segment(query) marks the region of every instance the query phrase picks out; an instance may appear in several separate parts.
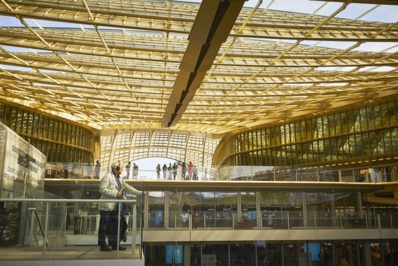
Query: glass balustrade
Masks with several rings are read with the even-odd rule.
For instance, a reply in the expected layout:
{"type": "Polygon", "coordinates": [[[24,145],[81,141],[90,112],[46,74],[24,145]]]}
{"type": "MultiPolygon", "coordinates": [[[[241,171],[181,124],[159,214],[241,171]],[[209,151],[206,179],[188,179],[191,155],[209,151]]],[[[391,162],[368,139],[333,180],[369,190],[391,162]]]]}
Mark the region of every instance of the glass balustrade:
{"type": "MultiPolygon", "coordinates": [[[[55,198],[57,199],[0,199],[3,205],[1,236],[3,241],[7,241],[15,245],[3,245],[0,251],[3,260],[68,260],[115,259],[142,259],[142,230],[182,230],[186,231],[217,230],[232,230],[239,234],[241,230],[337,230],[361,230],[361,235],[366,236],[366,230],[397,229],[398,217],[396,210],[383,210],[369,214],[365,212],[360,216],[352,215],[349,209],[343,211],[337,210],[333,215],[330,210],[322,211],[315,211],[311,207],[306,213],[301,210],[290,210],[264,209],[259,211],[231,206],[230,210],[224,207],[200,209],[197,221],[192,218],[192,213],[186,210],[179,211],[175,208],[165,214],[158,205],[158,210],[150,210],[143,217],[140,208],[140,202],[135,200],[125,200],[132,206],[132,213],[126,217],[128,224],[128,235],[127,242],[120,242],[127,247],[127,251],[101,252],[97,244],[97,238],[99,222],[98,203],[105,200],[76,200],[55,198]],[[13,249],[19,251],[21,256],[16,258],[13,249]]],[[[289,243],[285,242],[284,250],[289,251],[289,243]]],[[[147,209],[151,206],[147,196],[147,209]]],[[[251,200],[245,200],[245,204],[249,204],[251,200]]],[[[220,197],[219,193],[212,196],[220,197]]],[[[278,200],[283,201],[283,196],[278,200]]],[[[287,259],[289,253],[285,253],[287,259]]]]}
{"type": "MultiPolygon", "coordinates": [[[[125,217],[128,223],[127,238],[124,243],[121,238],[120,244],[128,250],[117,250],[110,252],[101,252],[98,243],[99,211],[96,207],[100,202],[117,202],[117,200],[102,200],[40,199],[21,199],[0,199],[3,207],[0,227],[2,248],[0,250],[2,260],[79,260],[91,260],[104,259],[108,260],[121,259],[142,259],[141,244],[141,220],[142,215],[137,213],[137,201],[128,199],[123,202],[131,205],[131,213],[125,217]],[[15,257],[13,250],[19,250],[21,257],[15,257]]],[[[117,227],[118,233],[121,227],[117,227]]]]}
{"type": "MultiPolygon", "coordinates": [[[[132,173],[132,168],[128,176],[125,168],[122,174],[126,179],[133,180],[165,180],[170,181],[174,180],[179,181],[185,180],[212,181],[296,181],[319,182],[385,182],[398,181],[397,165],[389,167],[368,168],[338,169],[325,167],[321,168],[299,168],[286,166],[220,166],[216,168],[208,169],[197,168],[194,176],[190,179],[188,174],[183,175],[180,167],[176,176],[169,171],[157,173],[155,169],[140,169],[136,175],[132,173]]],[[[73,163],[60,163],[47,163],[46,173],[45,177],[49,179],[51,178],[66,179],[98,179],[107,172],[103,169],[97,174],[94,165],[73,163]]]]}

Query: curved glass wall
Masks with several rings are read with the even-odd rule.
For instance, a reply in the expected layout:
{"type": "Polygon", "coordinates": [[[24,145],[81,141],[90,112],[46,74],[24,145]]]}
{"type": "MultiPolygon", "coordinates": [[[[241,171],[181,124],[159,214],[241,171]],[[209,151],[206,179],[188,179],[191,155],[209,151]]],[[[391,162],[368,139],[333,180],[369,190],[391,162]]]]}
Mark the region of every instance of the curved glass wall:
{"type": "Polygon", "coordinates": [[[310,117],[300,120],[243,132],[230,137],[220,144],[214,158],[216,165],[255,165],[281,166],[296,165],[307,166],[346,162],[353,162],[368,158],[384,158],[398,153],[398,99],[375,103],[369,106],[310,117]]]}
{"type": "MultiPolygon", "coordinates": [[[[115,131],[101,132],[101,158],[100,160],[103,165],[110,165],[111,160],[117,160],[123,162],[135,161],[146,158],[159,157],[171,159],[177,162],[184,162],[187,164],[191,162],[202,171],[210,170],[214,152],[220,140],[219,137],[208,134],[196,132],[167,130],[134,130],[130,131],[123,131],[115,133],[115,131]]],[[[155,170],[156,164],[153,167],[155,170]]]]}
{"type": "Polygon", "coordinates": [[[0,121],[10,128],[47,156],[47,162],[77,162],[84,163],[93,162],[95,149],[95,134],[91,131],[85,128],[63,121],[24,109],[0,103],[0,121]]]}

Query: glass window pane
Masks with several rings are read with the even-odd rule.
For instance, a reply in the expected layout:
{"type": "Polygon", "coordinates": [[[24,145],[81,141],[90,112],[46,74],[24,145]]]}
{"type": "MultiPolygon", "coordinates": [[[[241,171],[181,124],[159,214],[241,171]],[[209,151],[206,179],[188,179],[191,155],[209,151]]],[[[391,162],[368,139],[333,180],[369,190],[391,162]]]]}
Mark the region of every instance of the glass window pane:
{"type": "Polygon", "coordinates": [[[165,205],[164,207],[165,197],[165,192],[160,191],[158,192],[149,192],[148,197],[148,210],[149,208],[148,217],[148,228],[164,228],[164,213],[165,205]]]}
{"type": "Polygon", "coordinates": [[[242,192],[241,195],[241,208],[242,214],[240,220],[238,217],[238,227],[251,228],[255,227],[257,226],[257,222],[256,201],[256,194],[253,192],[242,192]]]}

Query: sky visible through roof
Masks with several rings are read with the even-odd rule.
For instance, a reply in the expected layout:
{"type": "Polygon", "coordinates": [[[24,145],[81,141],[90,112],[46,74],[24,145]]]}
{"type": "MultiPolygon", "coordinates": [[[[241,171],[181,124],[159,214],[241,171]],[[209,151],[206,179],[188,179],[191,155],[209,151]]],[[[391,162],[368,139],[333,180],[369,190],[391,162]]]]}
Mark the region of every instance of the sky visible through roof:
{"type": "MultiPolygon", "coordinates": [[[[301,0],[247,0],[244,5],[246,7],[255,7],[259,4],[258,9],[273,10],[296,13],[301,13],[324,16],[328,16],[337,10],[343,3],[335,3],[319,1],[301,0]]],[[[356,19],[373,22],[393,23],[397,23],[398,6],[391,5],[356,4],[352,3],[336,16],[337,18],[356,19]]],[[[352,50],[352,51],[385,52],[392,53],[398,51],[398,43],[384,42],[367,42],[352,50]]],[[[71,28],[81,28],[82,30],[92,28],[91,25],[84,25],[40,20],[24,19],[31,27],[47,28],[57,27],[62,28],[66,27],[71,28]]],[[[300,45],[306,45],[330,48],[345,49],[353,45],[353,42],[347,42],[337,41],[331,42],[303,41],[300,45]]],[[[0,16],[0,27],[25,27],[17,18],[13,17],[0,16]]],[[[23,48],[2,46],[5,50],[16,52],[49,52],[23,48]]],[[[185,2],[198,3],[202,1],[187,0],[183,1],[173,0],[166,0],[163,2],[185,2]]],[[[0,63],[0,67],[6,69],[16,69],[16,67],[6,66],[0,63]]],[[[288,43],[295,41],[284,40],[288,43]]],[[[100,26],[99,28],[105,29],[105,27],[100,26]]]]}
{"type": "MultiPolygon", "coordinates": [[[[245,7],[254,7],[259,4],[259,9],[277,10],[287,12],[295,12],[315,15],[328,16],[337,10],[344,3],[331,3],[319,1],[297,0],[250,0],[245,2],[245,7]]],[[[338,18],[357,19],[368,21],[382,22],[387,23],[397,23],[398,6],[390,5],[354,4],[349,4],[346,9],[337,15],[338,18]]],[[[398,43],[386,42],[368,42],[361,45],[353,51],[370,51],[394,53],[398,51],[398,43]]],[[[81,28],[82,30],[91,26],[66,23],[59,23],[40,20],[25,19],[26,22],[33,27],[60,27],[81,28]]],[[[163,158],[147,158],[135,162],[140,166],[140,169],[153,171],[158,163],[162,165],[176,162],[174,160],[163,158]]],[[[355,43],[336,41],[328,42],[305,41],[300,44],[305,45],[344,49],[353,45],[355,43]]],[[[0,16],[0,27],[24,27],[20,21],[14,17],[0,16]]],[[[32,49],[2,46],[5,50],[21,52],[32,52],[32,49]]],[[[17,69],[16,67],[0,64],[0,67],[4,69],[17,69]]],[[[173,3],[174,2],[201,2],[199,1],[184,1],[170,0],[165,2],[173,3]]],[[[35,52],[50,52],[48,51],[41,51],[35,50],[35,52]]],[[[103,29],[106,27],[98,27],[103,29]]]]}
{"type": "MultiPolygon", "coordinates": [[[[319,1],[299,0],[250,0],[245,2],[244,7],[254,7],[260,2],[259,9],[273,10],[296,13],[302,13],[315,15],[328,16],[340,7],[343,3],[335,3],[319,1]]],[[[393,23],[397,22],[398,6],[389,5],[356,4],[351,2],[346,9],[339,13],[336,17],[350,19],[358,19],[368,21],[376,22],[393,23]]],[[[357,48],[358,51],[377,51],[386,50],[389,52],[398,51],[397,43],[393,44],[389,43],[366,43],[357,48]],[[394,50],[388,50],[389,48],[394,50]]],[[[66,23],[61,23],[38,20],[26,19],[30,26],[35,27],[59,27],[86,28],[92,26],[66,23]]],[[[313,45],[325,47],[344,49],[352,44],[337,41],[335,42],[304,42],[301,44],[313,45]]],[[[0,16],[0,27],[24,27],[18,19],[11,17],[0,16]]],[[[173,0],[166,0],[163,2],[189,2],[196,3],[201,2],[188,0],[183,1],[173,0]]],[[[22,51],[27,49],[20,48],[22,51]]]]}

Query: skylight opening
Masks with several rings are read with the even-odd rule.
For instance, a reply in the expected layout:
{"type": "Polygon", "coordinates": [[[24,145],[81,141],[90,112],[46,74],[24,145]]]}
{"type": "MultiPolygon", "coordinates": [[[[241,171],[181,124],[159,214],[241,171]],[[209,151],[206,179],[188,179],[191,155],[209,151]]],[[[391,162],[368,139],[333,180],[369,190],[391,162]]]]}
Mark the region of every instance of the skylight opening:
{"type": "Polygon", "coordinates": [[[378,66],[371,66],[369,67],[365,67],[360,69],[359,72],[387,72],[396,70],[398,69],[394,67],[384,66],[376,67],[378,66]]]}
{"type": "MultiPolygon", "coordinates": [[[[311,1],[306,1],[304,4],[303,1],[291,0],[278,0],[269,6],[270,11],[271,10],[280,10],[286,12],[292,12],[296,13],[297,12],[302,13],[311,14],[317,10],[321,7],[323,3],[319,2],[311,1]]],[[[258,1],[253,0],[249,0],[247,4],[245,4],[245,5],[249,6],[249,4],[253,7],[258,1]]],[[[269,1],[264,1],[261,6],[261,8],[265,8],[269,5],[269,1]]],[[[332,8],[331,9],[335,10],[335,6],[333,2],[332,8]]]]}
{"type": "Polygon", "coordinates": [[[352,70],[356,68],[357,67],[345,66],[331,67],[324,66],[326,67],[324,67],[320,66],[322,67],[318,67],[316,68],[320,71],[332,71],[332,72],[334,71],[347,72],[352,70]]]}
{"type": "Polygon", "coordinates": [[[31,83],[35,86],[41,87],[44,88],[48,88],[52,89],[57,87],[61,89],[62,87],[58,85],[53,84],[39,83],[33,82],[35,83],[31,83]]]}
{"type": "Polygon", "coordinates": [[[65,74],[66,73],[65,71],[61,71],[49,69],[40,68],[40,72],[47,73],[61,74],[65,74]]]}
{"type": "Polygon", "coordinates": [[[29,48],[13,46],[1,45],[1,49],[2,48],[7,51],[9,52],[13,52],[28,53],[32,52],[29,48]]]}
{"type": "Polygon", "coordinates": [[[65,22],[61,22],[44,20],[40,20],[36,19],[35,20],[29,19],[24,20],[26,21],[29,26],[33,28],[37,28],[42,27],[43,29],[50,28],[57,28],[66,29],[71,28],[76,29],[74,28],[79,28],[78,24],[65,22]]]}
{"type": "Polygon", "coordinates": [[[30,52],[32,52],[38,54],[51,54],[52,52],[53,51],[41,49],[35,49],[29,48],[30,52]]]}
{"type": "Polygon", "coordinates": [[[337,83],[321,83],[317,84],[320,88],[320,86],[333,87],[342,87],[347,86],[350,84],[345,82],[343,83],[339,83],[335,82],[337,83]]]}
{"type": "Polygon", "coordinates": [[[10,65],[0,64],[0,68],[7,70],[15,70],[27,72],[33,72],[33,69],[28,67],[23,67],[10,65]]]}
{"type": "Polygon", "coordinates": [[[75,97],[64,97],[61,99],[65,100],[74,101],[84,101],[86,100],[81,98],[75,97]]]}
{"type": "Polygon", "coordinates": [[[368,52],[379,52],[394,53],[398,51],[398,42],[369,42],[362,44],[357,48],[353,49],[353,51],[368,52]]]}
{"type": "Polygon", "coordinates": [[[363,15],[360,19],[360,20],[376,22],[391,23],[395,23],[397,19],[398,10],[398,6],[394,5],[379,5],[381,6],[373,5],[355,4],[356,9],[357,8],[361,8],[361,6],[365,6],[369,8],[373,7],[377,7],[368,13],[363,15]]]}
{"type": "Polygon", "coordinates": [[[20,20],[15,17],[12,17],[0,15],[1,28],[2,27],[25,27],[21,24],[20,20]]]}

